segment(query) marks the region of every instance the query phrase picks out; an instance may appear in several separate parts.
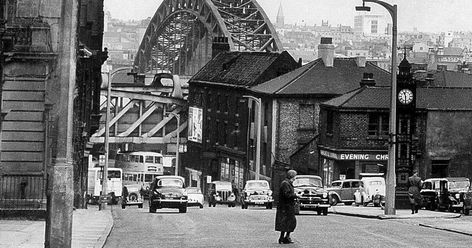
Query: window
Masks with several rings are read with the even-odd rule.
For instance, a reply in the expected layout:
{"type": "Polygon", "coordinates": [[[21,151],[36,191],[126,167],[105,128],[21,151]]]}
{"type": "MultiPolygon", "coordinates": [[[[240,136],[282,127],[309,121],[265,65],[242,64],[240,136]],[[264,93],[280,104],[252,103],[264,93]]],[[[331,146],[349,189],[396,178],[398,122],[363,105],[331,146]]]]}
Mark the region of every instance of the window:
{"type": "Polygon", "coordinates": [[[353,181],[352,184],[352,188],[357,188],[361,186],[360,182],[358,181],[353,181]]]}
{"type": "Polygon", "coordinates": [[[374,34],[378,33],[378,21],[376,20],[372,20],[371,25],[371,33],[374,34]]]}
{"type": "Polygon", "coordinates": [[[314,129],[315,127],[315,105],[313,104],[300,104],[299,107],[299,129],[314,129]]]}
{"type": "Polygon", "coordinates": [[[386,136],[388,135],[389,123],[389,117],[387,113],[381,113],[383,114],[377,113],[370,113],[369,116],[368,131],[368,135],[371,136],[386,136]]]}
{"type": "Polygon", "coordinates": [[[327,111],[327,128],[326,133],[329,134],[333,134],[334,124],[334,113],[331,111],[327,111]]]}
{"type": "Polygon", "coordinates": [[[153,156],[145,156],[145,162],[148,163],[154,163],[154,161],[153,156]]]}
{"type": "Polygon", "coordinates": [[[350,182],[343,182],[342,187],[343,188],[350,188],[350,182]]]}

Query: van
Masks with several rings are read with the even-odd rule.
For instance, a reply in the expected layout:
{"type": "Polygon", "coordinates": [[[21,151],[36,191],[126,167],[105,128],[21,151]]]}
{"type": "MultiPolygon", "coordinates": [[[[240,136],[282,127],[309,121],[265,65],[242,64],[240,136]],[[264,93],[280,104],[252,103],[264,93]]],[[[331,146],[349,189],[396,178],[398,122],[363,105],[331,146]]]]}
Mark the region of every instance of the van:
{"type": "Polygon", "coordinates": [[[209,206],[211,206],[215,207],[217,203],[218,204],[228,204],[228,206],[232,206],[235,200],[231,201],[230,200],[232,199],[228,199],[233,193],[232,186],[231,182],[223,181],[214,181],[208,184],[208,192],[209,206]]]}

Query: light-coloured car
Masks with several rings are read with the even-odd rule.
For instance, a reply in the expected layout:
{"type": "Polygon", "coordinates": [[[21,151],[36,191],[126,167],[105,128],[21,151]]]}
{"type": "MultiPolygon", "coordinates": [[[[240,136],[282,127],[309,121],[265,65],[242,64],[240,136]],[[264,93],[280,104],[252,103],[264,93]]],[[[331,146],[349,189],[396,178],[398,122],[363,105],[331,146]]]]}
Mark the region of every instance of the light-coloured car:
{"type": "Polygon", "coordinates": [[[360,180],[362,180],[365,192],[363,196],[363,200],[364,206],[368,205],[369,203],[373,203],[373,205],[377,207],[384,204],[385,200],[385,194],[386,190],[385,179],[382,177],[364,177],[360,180]]]}
{"type": "Polygon", "coordinates": [[[247,209],[249,205],[257,205],[264,206],[268,209],[272,209],[273,201],[272,195],[272,191],[269,186],[269,182],[265,180],[248,180],[245,185],[242,195],[242,209],[247,209]]]}
{"type": "Polygon", "coordinates": [[[187,187],[186,189],[188,200],[188,206],[198,206],[201,208],[203,208],[204,200],[204,196],[200,188],[196,187],[187,187]]]}
{"type": "Polygon", "coordinates": [[[339,180],[333,181],[327,189],[329,193],[330,201],[331,205],[335,206],[339,203],[343,203],[346,205],[351,205],[356,201],[355,194],[357,190],[360,192],[361,196],[365,194],[364,191],[363,182],[359,179],[346,179],[344,180],[339,180]]]}
{"type": "Polygon", "coordinates": [[[127,191],[127,196],[122,198],[122,208],[125,210],[126,206],[133,205],[137,205],[139,209],[140,208],[143,208],[143,201],[144,201],[143,197],[140,192],[141,192],[141,188],[142,189],[140,184],[131,184],[123,186],[123,192],[127,191]]]}

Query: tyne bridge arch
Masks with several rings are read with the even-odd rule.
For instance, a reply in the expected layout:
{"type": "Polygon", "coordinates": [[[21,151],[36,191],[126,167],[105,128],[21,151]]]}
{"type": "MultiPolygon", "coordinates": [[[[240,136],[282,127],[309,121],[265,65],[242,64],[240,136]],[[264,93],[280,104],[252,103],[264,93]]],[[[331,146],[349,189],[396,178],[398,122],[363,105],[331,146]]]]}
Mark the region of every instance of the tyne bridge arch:
{"type": "Polygon", "coordinates": [[[215,37],[226,37],[231,51],[280,51],[282,46],[274,28],[260,5],[254,0],[164,0],[155,13],[148,26],[135,58],[134,65],[135,71],[141,73],[154,73],[164,71],[179,75],[193,75],[212,58],[212,42],[215,37]]]}

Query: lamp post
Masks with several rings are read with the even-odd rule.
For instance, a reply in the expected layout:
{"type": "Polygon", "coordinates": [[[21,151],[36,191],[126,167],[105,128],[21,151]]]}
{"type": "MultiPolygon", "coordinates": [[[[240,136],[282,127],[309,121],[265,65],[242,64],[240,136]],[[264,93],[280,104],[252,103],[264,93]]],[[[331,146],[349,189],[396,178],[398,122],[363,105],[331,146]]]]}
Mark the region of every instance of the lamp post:
{"type": "Polygon", "coordinates": [[[176,160],[175,171],[175,175],[178,176],[179,166],[179,156],[180,138],[180,130],[179,132],[180,124],[180,115],[172,112],[166,112],[166,114],[170,114],[174,116],[176,118],[177,122],[177,126],[176,130],[177,134],[176,149],[176,160]]]}
{"type": "Polygon", "coordinates": [[[113,78],[116,73],[125,70],[129,70],[134,68],[130,67],[126,67],[118,68],[110,72],[108,66],[104,66],[105,70],[102,72],[107,74],[107,100],[106,109],[105,132],[104,143],[105,157],[105,161],[103,169],[102,186],[102,198],[100,201],[100,210],[104,210],[106,207],[106,203],[103,199],[106,199],[108,192],[107,193],[108,181],[108,176],[109,154],[109,134],[110,112],[111,90],[112,86],[111,85],[113,78]]]}
{"type": "Polygon", "coordinates": [[[244,95],[241,97],[250,99],[256,102],[257,104],[257,114],[255,118],[256,118],[257,125],[256,144],[256,150],[255,167],[256,165],[255,172],[255,179],[258,180],[260,179],[260,156],[261,150],[260,152],[261,146],[262,121],[262,112],[261,99],[250,95],[244,95]]]}
{"type": "Polygon", "coordinates": [[[364,5],[366,2],[370,2],[378,4],[384,7],[388,11],[391,16],[393,24],[392,27],[392,51],[391,74],[391,99],[390,110],[389,133],[390,138],[389,142],[388,159],[386,186],[386,196],[385,215],[396,215],[395,206],[395,190],[396,178],[395,173],[396,153],[396,123],[396,105],[397,77],[397,37],[397,5],[392,5],[379,0],[363,0],[363,6],[356,6],[356,11],[370,11],[370,7],[364,5]]]}

